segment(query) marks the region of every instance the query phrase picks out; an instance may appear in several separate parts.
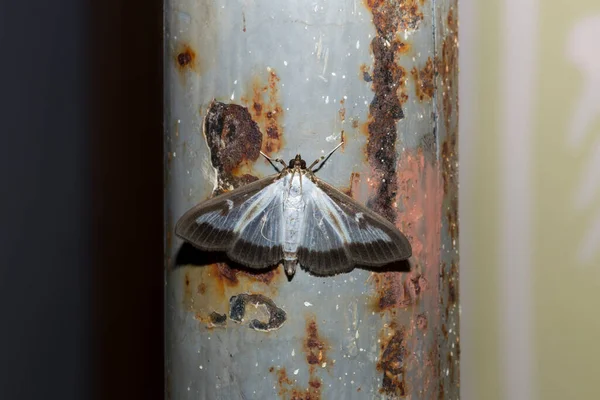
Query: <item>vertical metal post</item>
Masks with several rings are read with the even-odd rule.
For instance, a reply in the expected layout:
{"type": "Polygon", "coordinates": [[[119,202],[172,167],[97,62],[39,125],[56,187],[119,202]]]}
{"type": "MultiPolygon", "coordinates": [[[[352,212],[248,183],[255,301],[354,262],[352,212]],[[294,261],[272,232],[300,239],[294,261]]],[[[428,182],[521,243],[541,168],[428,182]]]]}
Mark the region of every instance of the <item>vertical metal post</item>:
{"type": "Polygon", "coordinates": [[[407,0],[327,1],[299,2],[172,0],[165,2],[165,49],[166,337],[166,397],[170,399],[270,399],[459,398],[457,162],[457,1],[407,0]],[[372,272],[361,269],[332,277],[315,277],[300,269],[289,283],[281,268],[255,274],[231,269],[221,256],[200,254],[173,237],[173,225],[188,208],[212,195],[274,172],[259,156],[259,150],[288,160],[298,153],[310,161],[333,148],[344,135],[345,146],[320,170],[318,175],[394,222],[412,241],[411,271],[372,272]]]}

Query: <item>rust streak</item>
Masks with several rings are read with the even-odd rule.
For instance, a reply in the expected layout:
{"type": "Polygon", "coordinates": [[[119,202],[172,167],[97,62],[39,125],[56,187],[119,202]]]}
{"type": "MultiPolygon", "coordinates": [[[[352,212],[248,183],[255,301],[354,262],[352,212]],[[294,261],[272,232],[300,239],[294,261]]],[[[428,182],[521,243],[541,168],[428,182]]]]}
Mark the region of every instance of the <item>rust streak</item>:
{"type": "Polygon", "coordinates": [[[398,64],[398,57],[408,51],[409,46],[400,40],[397,34],[402,30],[415,28],[423,17],[415,1],[391,1],[367,0],[367,5],[373,16],[373,21],[377,34],[371,42],[371,49],[374,57],[373,72],[369,75],[365,66],[361,66],[364,81],[372,80],[373,100],[369,106],[367,157],[373,171],[372,186],[376,194],[370,199],[369,204],[376,211],[393,222],[396,216],[392,206],[397,192],[396,165],[397,160],[396,149],[397,132],[396,127],[397,122],[404,117],[402,105],[409,98],[405,92],[406,80],[406,71],[398,64]]]}

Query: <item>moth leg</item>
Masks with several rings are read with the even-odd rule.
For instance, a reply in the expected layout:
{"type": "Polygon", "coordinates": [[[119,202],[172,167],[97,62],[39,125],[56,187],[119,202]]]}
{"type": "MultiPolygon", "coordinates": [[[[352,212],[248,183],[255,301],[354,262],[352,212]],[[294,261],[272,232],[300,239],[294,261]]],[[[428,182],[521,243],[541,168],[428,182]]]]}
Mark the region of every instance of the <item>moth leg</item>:
{"type": "Polygon", "coordinates": [[[283,160],[279,158],[273,159],[271,158],[261,151],[260,150],[260,154],[266,158],[271,164],[273,164],[277,162],[281,163],[285,169],[287,166],[287,165],[284,160],[283,160]]]}
{"type": "Polygon", "coordinates": [[[311,172],[315,172],[317,170],[312,170],[312,168],[322,161],[326,161],[336,150],[344,144],[344,142],[342,141],[332,150],[326,155],[322,156],[313,162],[307,169],[311,171],[311,172]]]}

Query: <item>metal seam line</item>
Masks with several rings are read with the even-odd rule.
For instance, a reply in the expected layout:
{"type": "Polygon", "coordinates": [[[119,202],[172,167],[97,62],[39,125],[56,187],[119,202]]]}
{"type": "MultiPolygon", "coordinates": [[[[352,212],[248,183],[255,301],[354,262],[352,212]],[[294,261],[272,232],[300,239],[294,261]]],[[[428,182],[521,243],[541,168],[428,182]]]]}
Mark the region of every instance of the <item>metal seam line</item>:
{"type": "Polygon", "coordinates": [[[532,287],[531,283],[532,257],[532,183],[531,176],[532,140],[534,125],[532,116],[534,112],[536,51],[538,28],[537,17],[539,9],[537,0],[506,0],[503,5],[500,33],[502,38],[501,52],[502,66],[499,79],[501,101],[500,122],[501,158],[500,269],[500,287],[499,294],[501,378],[501,385],[504,391],[504,398],[514,400],[535,400],[535,393],[532,368],[533,363],[532,332],[532,287]]]}

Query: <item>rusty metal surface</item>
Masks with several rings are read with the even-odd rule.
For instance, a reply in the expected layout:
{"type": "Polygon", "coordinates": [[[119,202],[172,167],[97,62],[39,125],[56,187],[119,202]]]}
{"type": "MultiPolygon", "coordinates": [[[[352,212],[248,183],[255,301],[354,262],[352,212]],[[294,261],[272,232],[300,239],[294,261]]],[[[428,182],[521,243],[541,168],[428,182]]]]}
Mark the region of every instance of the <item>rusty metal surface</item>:
{"type": "Polygon", "coordinates": [[[180,0],[165,2],[165,58],[166,328],[166,399],[272,399],[459,398],[457,162],[457,41],[456,1],[316,1],[311,3],[248,1],[217,2],[180,0]],[[309,162],[336,146],[343,134],[346,143],[317,174],[395,223],[411,240],[414,256],[410,259],[411,272],[373,272],[360,269],[334,277],[318,278],[299,270],[290,283],[280,267],[257,274],[229,267],[222,255],[199,253],[172,236],[174,223],[189,207],[215,193],[231,189],[272,173],[272,167],[258,156],[260,151],[287,159],[300,152],[309,162]]]}

